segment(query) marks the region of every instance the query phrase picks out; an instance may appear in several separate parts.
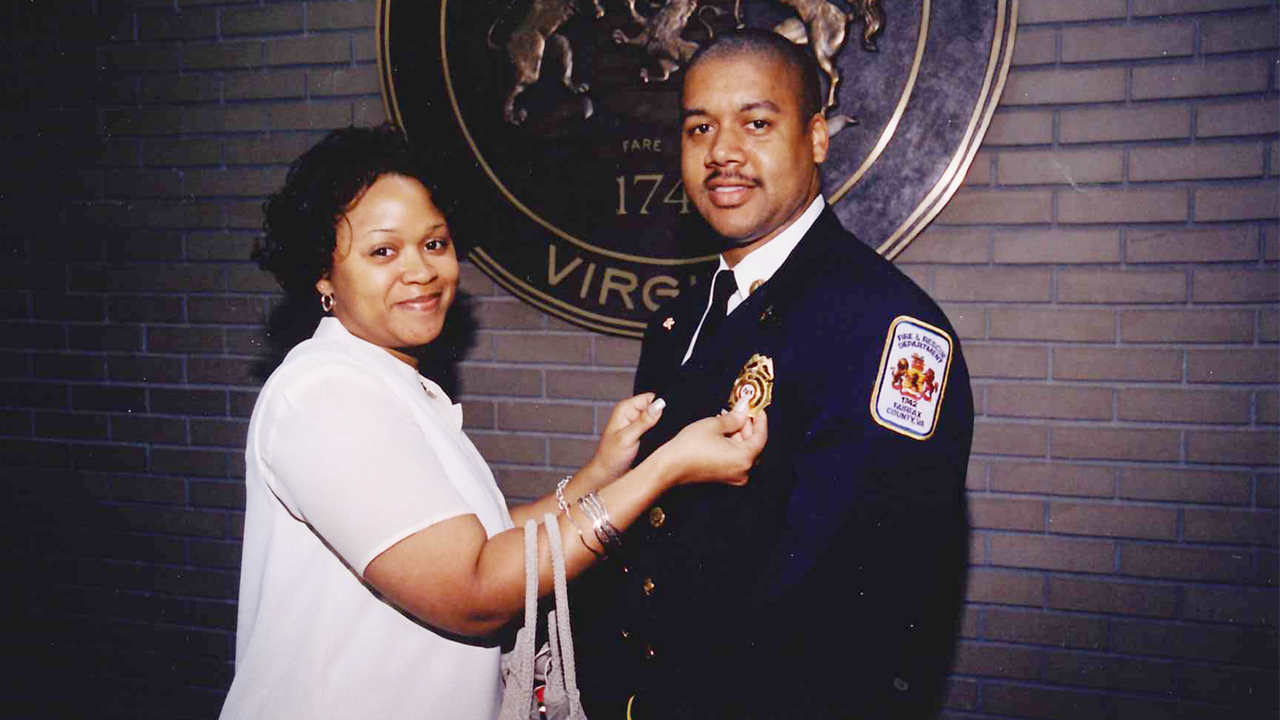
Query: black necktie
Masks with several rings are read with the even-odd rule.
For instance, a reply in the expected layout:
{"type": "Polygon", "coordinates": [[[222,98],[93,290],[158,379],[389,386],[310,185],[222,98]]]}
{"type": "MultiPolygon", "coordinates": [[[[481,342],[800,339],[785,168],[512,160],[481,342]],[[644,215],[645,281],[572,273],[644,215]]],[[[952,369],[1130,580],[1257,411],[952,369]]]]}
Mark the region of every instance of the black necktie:
{"type": "Polygon", "coordinates": [[[712,339],[726,318],[729,297],[738,289],[732,270],[725,269],[718,272],[713,279],[711,303],[697,340],[699,344],[712,339]]]}

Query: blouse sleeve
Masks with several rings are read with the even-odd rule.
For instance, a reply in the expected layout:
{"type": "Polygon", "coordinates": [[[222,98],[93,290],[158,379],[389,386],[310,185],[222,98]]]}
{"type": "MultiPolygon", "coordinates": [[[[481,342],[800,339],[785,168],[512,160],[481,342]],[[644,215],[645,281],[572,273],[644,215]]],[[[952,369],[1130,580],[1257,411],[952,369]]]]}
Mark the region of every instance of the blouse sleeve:
{"type": "Polygon", "coordinates": [[[442,465],[404,399],[396,397],[392,388],[358,369],[337,364],[310,370],[278,394],[263,433],[263,458],[268,470],[267,483],[293,516],[307,523],[349,566],[362,575],[369,562],[395,543],[437,522],[473,512],[446,475],[442,465]]]}

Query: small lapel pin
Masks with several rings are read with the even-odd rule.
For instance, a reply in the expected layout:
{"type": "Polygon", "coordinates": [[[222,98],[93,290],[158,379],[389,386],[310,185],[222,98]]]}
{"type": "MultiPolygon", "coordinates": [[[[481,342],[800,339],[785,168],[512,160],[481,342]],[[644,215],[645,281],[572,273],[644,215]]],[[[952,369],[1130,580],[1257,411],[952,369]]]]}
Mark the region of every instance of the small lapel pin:
{"type": "Polygon", "coordinates": [[[767,324],[773,322],[773,306],[769,305],[764,309],[760,315],[759,320],[760,324],[767,324]]]}
{"type": "Polygon", "coordinates": [[[762,280],[757,279],[751,283],[749,287],[748,294],[749,295],[753,293],[763,284],[762,280]]]}
{"type": "Polygon", "coordinates": [[[667,317],[662,324],[662,325],[666,330],[670,331],[674,325],[674,317],[667,317]]]}

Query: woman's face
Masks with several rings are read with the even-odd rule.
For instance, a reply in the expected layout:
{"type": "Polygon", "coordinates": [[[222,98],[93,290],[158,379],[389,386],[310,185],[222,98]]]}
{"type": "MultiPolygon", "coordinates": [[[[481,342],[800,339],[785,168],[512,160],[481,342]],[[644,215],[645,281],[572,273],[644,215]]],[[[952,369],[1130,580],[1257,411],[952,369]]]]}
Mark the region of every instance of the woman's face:
{"type": "Polygon", "coordinates": [[[459,268],[452,239],[444,217],[421,182],[404,176],[387,174],[377,179],[337,223],[332,270],[315,284],[319,293],[334,296],[333,315],[354,335],[382,347],[406,363],[417,365],[406,350],[428,344],[440,334],[457,289],[459,268]]]}

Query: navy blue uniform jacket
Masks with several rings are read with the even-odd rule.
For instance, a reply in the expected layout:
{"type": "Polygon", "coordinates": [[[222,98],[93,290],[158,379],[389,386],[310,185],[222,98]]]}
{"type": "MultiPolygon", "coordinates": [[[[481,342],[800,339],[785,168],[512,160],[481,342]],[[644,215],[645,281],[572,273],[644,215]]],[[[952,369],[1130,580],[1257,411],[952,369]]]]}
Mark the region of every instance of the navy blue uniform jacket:
{"type": "Polygon", "coordinates": [[[969,377],[954,331],[935,303],[898,269],[846,232],[828,207],[776,274],[730,314],[713,342],[701,339],[687,365],[680,363],[707,302],[709,279],[662,307],[647,327],[636,382],[636,392],[654,391],[669,403],[661,419],[642,441],[641,459],[689,422],[720,411],[743,364],[754,352],[772,357],[776,373],[766,447],[745,488],[708,484],[670,490],[625,533],[622,554],[580,579],[572,591],[578,674],[588,715],[594,720],[621,719],[632,695],[634,720],[863,717],[931,718],[952,658],[968,553],[964,482],[971,443],[973,411],[969,377]],[[929,402],[938,402],[936,431],[923,441],[886,428],[872,418],[871,402],[891,324],[903,315],[943,330],[952,340],[950,371],[929,402]]]}

